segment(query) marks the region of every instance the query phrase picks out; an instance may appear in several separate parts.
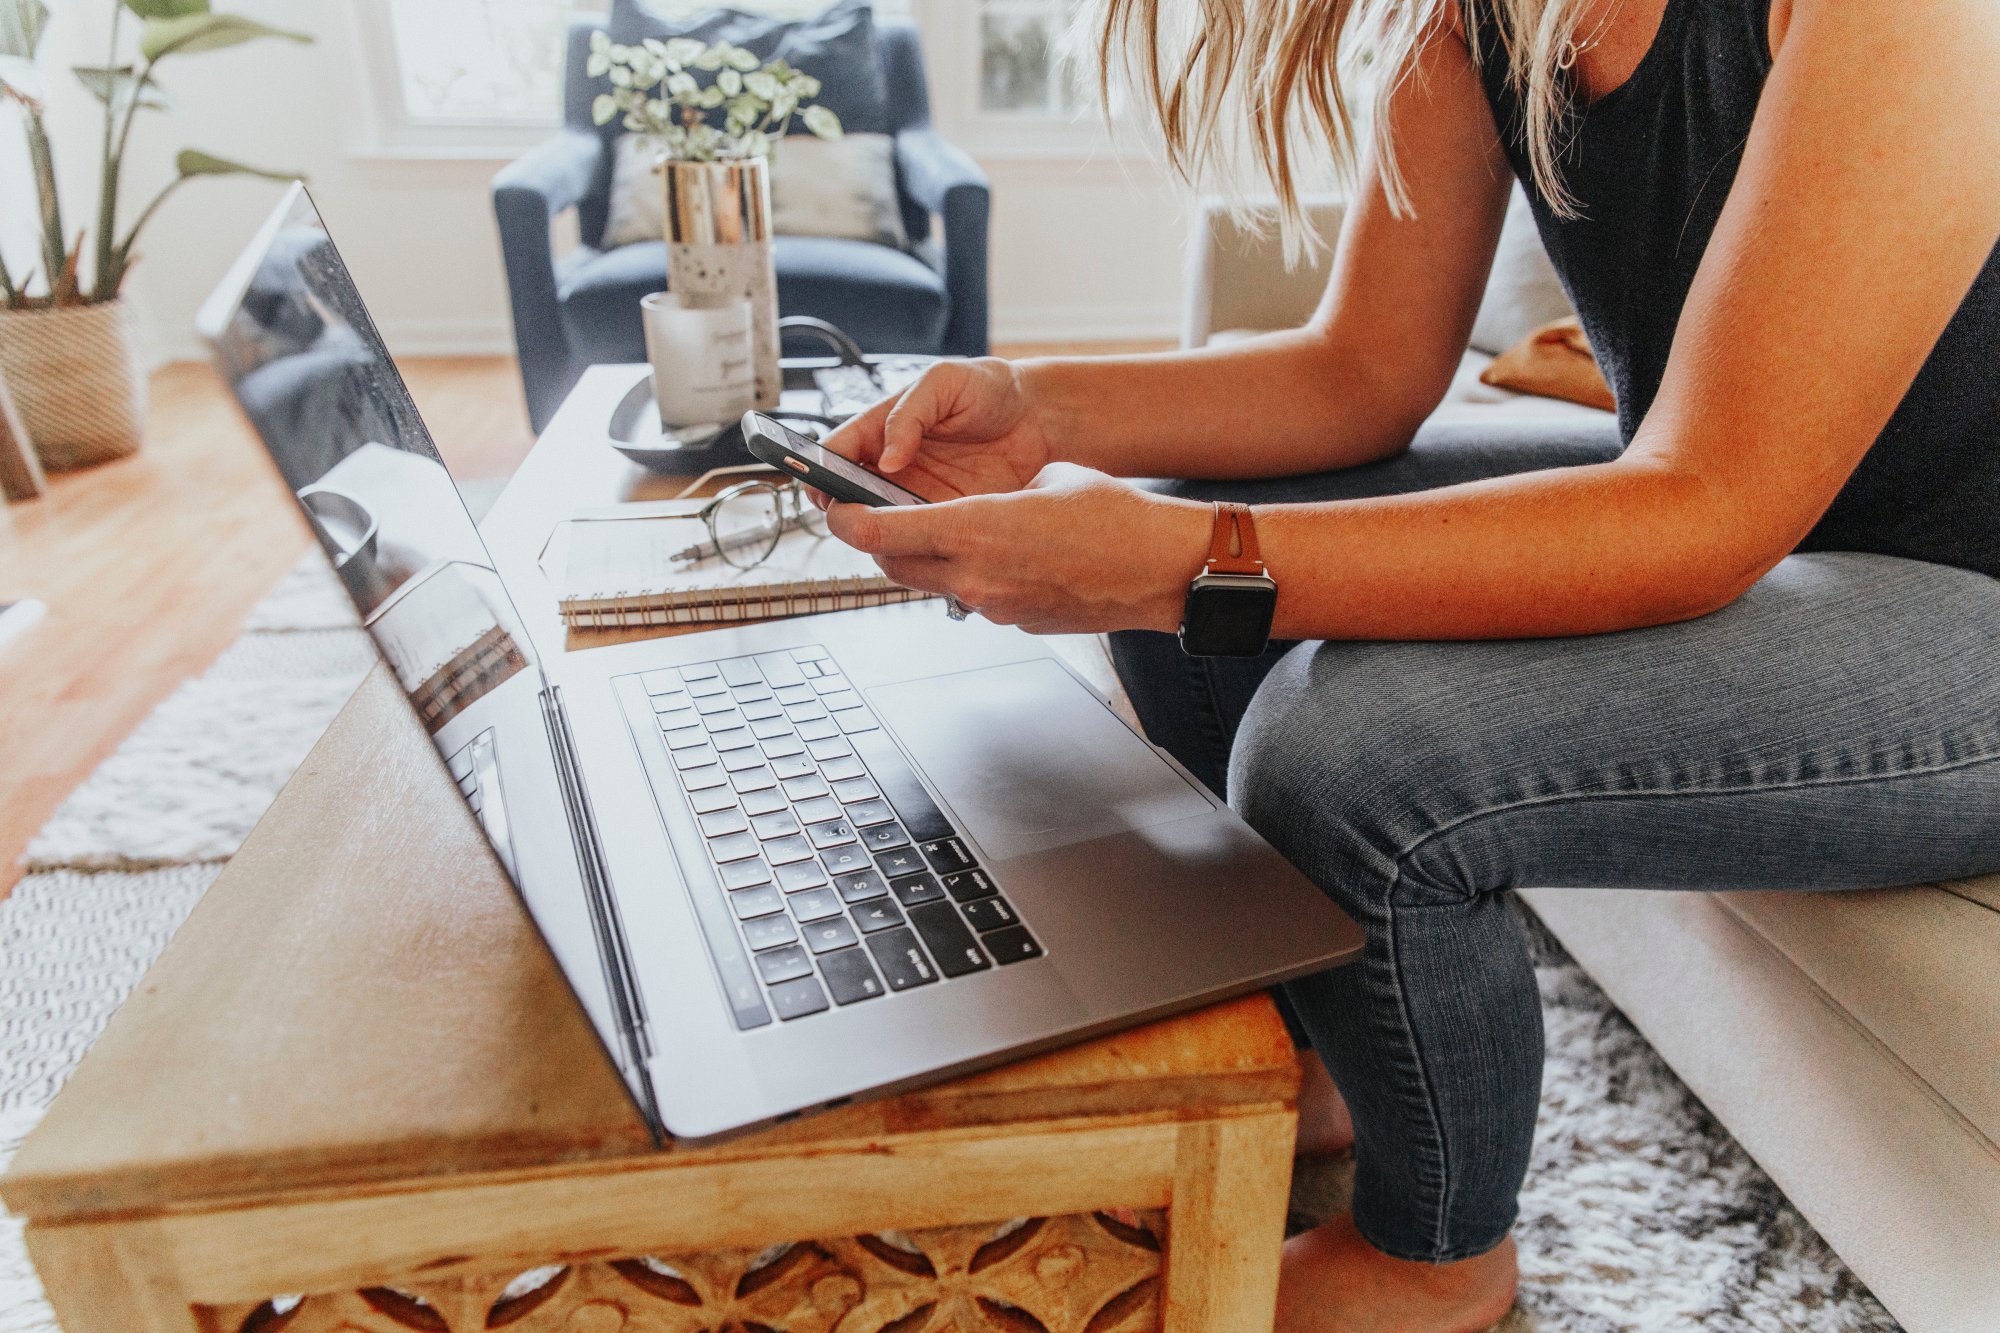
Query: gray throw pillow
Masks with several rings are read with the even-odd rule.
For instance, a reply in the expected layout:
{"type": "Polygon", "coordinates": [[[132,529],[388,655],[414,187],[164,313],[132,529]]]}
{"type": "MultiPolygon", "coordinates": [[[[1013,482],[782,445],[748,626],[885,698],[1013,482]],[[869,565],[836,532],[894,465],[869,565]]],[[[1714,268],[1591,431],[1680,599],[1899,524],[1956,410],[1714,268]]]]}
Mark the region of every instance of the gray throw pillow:
{"type": "Polygon", "coordinates": [[[1472,349],[1496,356],[1524,340],[1534,330],[1550,322],[1571,316],[1574,312],[1542,244],[1531,208],[1521,188],[1516,185],[1510,202],[1484,298],[1478,312],[1469,345],[1472,349]]]}

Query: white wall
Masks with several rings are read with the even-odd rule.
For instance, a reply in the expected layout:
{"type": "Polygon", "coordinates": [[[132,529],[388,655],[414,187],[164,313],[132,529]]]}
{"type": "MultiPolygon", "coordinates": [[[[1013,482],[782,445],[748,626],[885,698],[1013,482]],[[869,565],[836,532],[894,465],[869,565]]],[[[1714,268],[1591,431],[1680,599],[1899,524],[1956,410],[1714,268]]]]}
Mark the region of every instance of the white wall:
{"type": "MultiPolygon", "coordinates": [[[[319,36],[315,47],[268,43],[184,58],[167,66],[164,78],[179,106],[171,118],[148,117],[128,162],[127,209],[133,213],[170,174],[172,156],[183,145],[305,175],[390,344],[402,355],[511,351],[507,299],[487,185],[506,158],[486,150],[457,158],[397,156],[370,149],[370,99],[353,0],[304,6],[293,0],[233,0],[228,9],[319,36]]],[[[993,259],[994,336],[999,340],[1169,337],[1177,327],[1185,214],[1179,195],[1149,163],[1015,160],[987,163],[995,188],[993,259]]],[[[193,312],[276,198],[270,182],[225,179],[191,182],[155,217],[128,289],[154,333],[161,359],[200,356],[191,328],[193,312]]],[[[97,127],[94,102],[75,93],[56,105],[66,179],[87,181],[97,127]]],[[[71,5],[51,37],[55,67],[100,62],[104,27],[94,5],[71,5]]],[[[81,217],[88,192],[72,186],[71,211],[81,217]]]]}

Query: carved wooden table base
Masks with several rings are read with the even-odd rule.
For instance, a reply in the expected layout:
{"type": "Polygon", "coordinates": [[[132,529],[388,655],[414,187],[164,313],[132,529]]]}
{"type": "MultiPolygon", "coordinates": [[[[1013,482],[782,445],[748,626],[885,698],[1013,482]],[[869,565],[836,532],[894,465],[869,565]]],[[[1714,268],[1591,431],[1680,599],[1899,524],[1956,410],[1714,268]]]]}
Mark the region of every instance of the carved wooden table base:
{"type": "Polygon", "coordinates": [[[665,1259],[647,1257],[542,1266],[510,1276],[408,1284],[199,1311],[203,1327],[211,1333],[471,1333],[504,1328],[513,1333],[1150,1333],[1160,1327],[1160,1286],[1166,1213],[1119,1211],[901,1233],[887,1233],[665,1259]]]}

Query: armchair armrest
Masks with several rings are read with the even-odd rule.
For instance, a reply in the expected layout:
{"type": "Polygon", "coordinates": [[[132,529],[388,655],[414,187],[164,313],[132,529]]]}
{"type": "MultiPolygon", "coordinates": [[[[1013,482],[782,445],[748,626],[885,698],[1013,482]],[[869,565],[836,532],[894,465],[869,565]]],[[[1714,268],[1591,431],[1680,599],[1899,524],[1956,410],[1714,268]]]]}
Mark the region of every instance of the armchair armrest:
{"type": "Polygon", "coordinates": [[[943,271],[951,308],[942,350],[948,356],[983,356],[989,351],[988,264],[990,189],[986,175],[970,156],[926,125],[900,130],[896,136],[896,159],[903,191],[924,212],[940,215],[944,223],[943,271]]]}
{"type": "Polygon", "coordinates": [[[561,317],[553,249],[552,219],[586,198],[597,175],[605,148],[599,136],[575,129],[565,131],[502,169],[493,180],[492,193],[505,265],[521,367],[533,424],[539,432],[576,379],[561,317]]]}
{"type": "Polygon", "coordinates": [[[1325,290],[1332,261],[1331,247],[1341,228],[1346,205],[1339,198],[1309,196],[1302,201],[1308,218],[1327,246],[1289,267],[1275,226],[1246,226],[1221,199],[1204,199],[1198,209],[1189,257],[1181,344],[1192,349],[1206,345],[1215,334],[1231,330],[1262,331],[1300,327],[1313,315],[1325,290]]]}

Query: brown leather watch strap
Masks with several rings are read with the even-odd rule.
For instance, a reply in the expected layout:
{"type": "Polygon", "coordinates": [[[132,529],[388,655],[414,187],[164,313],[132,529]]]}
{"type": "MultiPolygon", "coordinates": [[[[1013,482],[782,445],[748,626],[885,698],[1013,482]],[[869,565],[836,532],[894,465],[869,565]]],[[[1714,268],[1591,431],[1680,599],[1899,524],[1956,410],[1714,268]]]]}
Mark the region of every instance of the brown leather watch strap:
{"type": "Polygon", "coordinates": [[[1266,572],[1259,550],[1252,511],[1248,505],[1234,502],[1216,502],[1213,534],[1207,569],[1210,573],[1262,574],[1266,572]]]}

